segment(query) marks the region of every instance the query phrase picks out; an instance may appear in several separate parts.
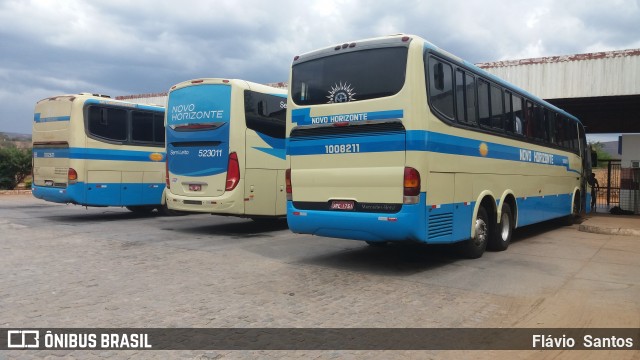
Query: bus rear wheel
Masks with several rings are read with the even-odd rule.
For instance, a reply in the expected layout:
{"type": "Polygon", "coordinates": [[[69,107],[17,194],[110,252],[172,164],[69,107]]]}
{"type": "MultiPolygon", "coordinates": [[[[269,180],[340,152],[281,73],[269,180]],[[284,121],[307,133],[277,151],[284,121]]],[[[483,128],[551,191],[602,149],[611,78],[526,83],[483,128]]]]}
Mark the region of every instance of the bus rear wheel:
{"type": "Polygon", "coordinates": [[[507,249],[510,243],[512,236],[514,226],[513,225],[513,216],[511,208],[508,203],[504,203],[502,208],[502,212],[500,218],[500,222],[496,226],[496,230],[493,235],[489,240],[488,245],[489,249],[495,251],[503,251],[507,249]]]}
{"type": "Polygon", "coordinates": [[[575,224],[579,217],[580,213],[580,197],[579,193],[574,194],[574,199],[572,207],[571,214],[563,218],[563,224],[566,226],[571,226],[575,224]]]}
{"type": "Polygon", "coordinates": [[[461,255],[467,258],[473,259],[481,257],[485,251],[487,246],[488,240],[492,237],[493,229],[490,219],[485,208],[480,206],[475,222],[475,236],[468,240],[461,242],[459,248],[461,255]]]}

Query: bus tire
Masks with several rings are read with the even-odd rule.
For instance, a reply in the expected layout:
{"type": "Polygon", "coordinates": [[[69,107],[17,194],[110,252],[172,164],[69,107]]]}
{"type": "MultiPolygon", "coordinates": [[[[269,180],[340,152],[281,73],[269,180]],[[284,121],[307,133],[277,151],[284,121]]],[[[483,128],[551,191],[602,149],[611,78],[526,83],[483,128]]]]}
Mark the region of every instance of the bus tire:
{"type": "Polygon", "coordinates": [[[571,226],[575,224],[579,216],[580,212],[580,203],[579,196],[578,192],[574,197],[571,214],[563,218],[563,225],[567,226],[571,226]]]}
{"type": "Polygon", "coordinates": [[[507,249],[511,241],[514,226],[513,221],[513,216],[510,205],[508,203],[504,203],[502,209],[501,217],[500,222],[496,224],[496,229],[493,233],[487,245],[490,250],[497,251],[503,251],[507,249]]]}
{"type": "Polygon", "coordinates": [[[480,258],[486,249],[488,240],[491,236],[493,229],[490,219],[485,208],[480,206],[475,222],[475,236],[472,238],[460,243],[459,248],[460,254],[465,257],[471,259],[480,258]]]}
{"type": "Polygon", "coordinates": [[[152,212],[156,207],[154,206],[144,205],[140,205],[142,206],[126,206],[126,209],[134,213],[141,214],[147,214],[152,212]]]}

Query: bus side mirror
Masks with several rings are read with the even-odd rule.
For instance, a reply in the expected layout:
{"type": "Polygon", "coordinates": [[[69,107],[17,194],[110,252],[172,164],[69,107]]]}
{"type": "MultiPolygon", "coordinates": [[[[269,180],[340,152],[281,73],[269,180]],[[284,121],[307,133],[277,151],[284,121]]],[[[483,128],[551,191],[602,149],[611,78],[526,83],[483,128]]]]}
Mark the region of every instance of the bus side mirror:
{"type": "Polygon", "coordinates": [[[592,167],[598,166],[597,165],[598,159],[597,152],[593,150],[591,150],[591,161],[592,167]]]}

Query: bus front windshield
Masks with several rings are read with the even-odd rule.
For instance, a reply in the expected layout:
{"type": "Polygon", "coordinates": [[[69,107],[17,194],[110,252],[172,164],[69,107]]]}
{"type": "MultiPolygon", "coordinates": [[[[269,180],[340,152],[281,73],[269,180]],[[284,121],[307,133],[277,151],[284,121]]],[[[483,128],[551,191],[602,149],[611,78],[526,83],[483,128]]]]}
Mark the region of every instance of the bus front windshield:
{"type": "Polygon", "coordinates": [[[312,105],[351,102],[390,96],[399,92],[404,84],[408,50],[408,47],[387,47],[348,52],[336,55],[332,55],[296,64],[292,67],[292,93],[293,101],[299,105],[312,105]]]}

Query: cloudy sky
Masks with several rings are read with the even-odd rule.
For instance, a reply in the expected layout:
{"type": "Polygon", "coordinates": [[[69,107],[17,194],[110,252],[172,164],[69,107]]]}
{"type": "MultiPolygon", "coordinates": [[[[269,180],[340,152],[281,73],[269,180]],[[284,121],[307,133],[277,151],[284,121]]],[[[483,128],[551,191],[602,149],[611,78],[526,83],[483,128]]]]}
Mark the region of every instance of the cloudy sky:
{"type": "Polygon", "coordinates": [[[165,91],[177,82],[200,77],[239,78],[262,83],[286,81],[293,56],[318,48],[359,39],[402,32],[422,36],[438,46],[474,63],[501,60],[640,48],[640,0],[483,0],[410,0],[396,1],[356,0],[184,0],[177,1],[152,0],[120,0],[98,1],[66,0],[0,0],[0,132],[30,133],[34,106],[38,100],[55,95],[82,92],[104,93],[112,96],[165,91]]]}

